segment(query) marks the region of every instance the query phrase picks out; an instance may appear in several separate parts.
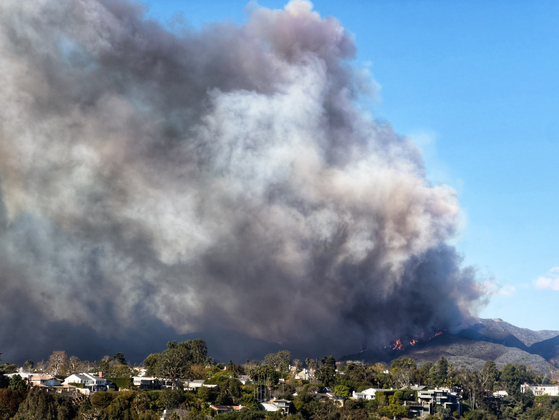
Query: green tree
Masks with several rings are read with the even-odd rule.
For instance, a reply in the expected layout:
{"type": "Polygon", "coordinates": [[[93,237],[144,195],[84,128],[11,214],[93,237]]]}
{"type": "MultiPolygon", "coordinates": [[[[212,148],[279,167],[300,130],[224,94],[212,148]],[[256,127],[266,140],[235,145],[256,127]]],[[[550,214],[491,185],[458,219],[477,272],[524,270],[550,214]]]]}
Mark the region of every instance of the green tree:
{"type": "Polygon", "coordinates": [[[8,388],[12,390],[26,391],[28,389],[28,385],[27,383],[20,375],[16,374],[17,375],[13,375],[10,379],[8,388]]]}
{"type": "Polygon", "coordinates": [[[241,396],[239,403],[244,407],[246,407],[252,410],[257,410],[259,409],[258,402],[253,394],[246,394],[246,393],[241,396]]]}
{"type": "Polygon", "coordinates": [[[67,397],[58,396],[55,396],[55,400],[57,415],[57,420],[73,420],[76,418],[77,414],[71,399],[67,397]]]}
{"type": "Polygon", "coordinates": [[[112,358],[108,356],[105,356],[102,360],[95,362],[93,371],[96,372],[103,372],[105,376],[110,377],[109,373],[111,366],[112,358]]]}
{"type": "MultiPolygon", "coordinates": [[[[0,388],[4,388],[8,387],[9,383],[9,379],[8,378],[5,374],[17,372],[17,366],[12,364],[5,363],[1,365],[0,366],[0,388]]],[[[0,355],[2,354],[1,352],[0,355]]],[[[1,357],[0,360],[1,362],[1,357]]]]}
{"type": "Polygon", "coordinates": [[[162,391],[158,400],[158,403],[161,408],[168,409],[172,409],[177,408],[186,400],[185,395],[182,391],[175,389],[169,389],[167,388],[162,391]]]}
{"type": "Polygon", "coordinates": [[[343,382],[339,381],[337,383],[346,385],[353,389],[357,389],[361,387],[368,388],[372,386],[372,381],[373,377],[372,374],[372,370],[368,369],[367,370],[367,366],[350,363],[346,365],[345,371],[343,377],[344,378],[343,382]]]}
{"type": "Polygon", "coordinates": [[[281,372],[287,372],[291,363],[292,359],[292,355],[290,351],[286,350],[280,350],[277,354],[280,361],[278,368],[279,368],[281,372]]]}
{"type": "Polygon", "coordinates": [[[159,353],[149,355],[144,361],[144,365],[148,370],[148,375],[162,377],[170,380],[173,388],[177,388],[180,379],[185,379],[188,374],[193,363],[201,364],[207,359],[207,348],[204,340],[197,339],[195,340],[182,342],[172,341],[167,344],[167,349],[159,353]]]}
{"type": "Polygon", "coordinates": [[[483,389],[489,391],[493,391],[494,387],[494,384],[498,381],[500,377],[500,373],[497,368],[495,362],[489,359],[485,364],[483,368],[480,373],[480,382],[483,389]]]}
{"type": "Polygon", "coordinates": [[[32,371],[34,367],[34,363],[33,360],[29,359],[23,364],[23,366],[22,367],[25,372],[30,372],[32,371]]]}
{"type": "MultiPolygon", "coordinates": [[[[5,388],[8,386],[8,382],[9,382],[7,378],[4,374],[5,373],[1,368],[0,370],[0,388],[5,388]]],[[[0,357],[1,355],[3,353],[0,353],[0,357]]],[[[1,357],[0,360],[1,362],[1,357]]]]}
{"type": "Polygon", "coordinates": [[[235,364],[231,361],[230,361],[227,366],[227,371],[233,372],[234,376],[242,375],[246,374],[246,372],[245,368],[241,365],[235,364]]]}
{"type": "Polygon", "coordinates": [[[146,374],[149,376],[156,376],[160,373],[158,371],[159,365],[159,361],[161,353],[153,353],[155,354],[150,354],[144,361],[143,363],[147,370],[146,374]]]}
{"type": "Polygon", "coordinates": [[[162,377],[170,380],[173,388],[176,388],[180,379],[185,377],[190,367],[191,361],[191,355],[188,348],[184,345],[177,344],[176,341],[168,343],[168,349],[162,353],[159,362],[159,371],[162,377]]]}
{"type": "Polygon", "coordinates": [[[100,391],[102,392],[97,392],[93,394],[90,398],[91,404],[95,407],[104,409],[110,405],[113,400],[115,396],[115,392],[100,391]]]}
{"type": "Polygon", "coordinates": [[[442,356],[431,369],[430,375],[434,386],[443,386],[447,385],[447,381],[449,377],[449,370],[450,366],[447,359],[442,356]]]}
{"type": "Polygon", "coordinates": [[[277,353],[268,353],[264,358],[264,363],[274,368],[274,369],[278,368],[281,362],[281,360],[277,353]]]}
{"type": "Polygon", "coordinates": [[[108,411],[108,420],[133,420],[133,416],[130,410],[130,404],[128,400],[119,396],[110,404],[108,411]]]}
{"type": "Polygon", "coordinates": [[[229,394],[233,400],[234,403],[237,404],[242,396],[243,394],[242,387],[242,383],[238,379],[234,378],[229,378],[228,380],[221,384],[220,389],[229,394]]]}
{"type": "Polygon", "coordinates": [[[32,388],[24,402],[20,406],[14,420],[57,420],[57,413],[56,404],[53,396],[43,391],[36,388],[32,388]]]}
{"type": "Polygon", "coordinates": [[[467,420],[486,420],[487,416],[485,412],[478,410],[473,410],[468,412],[463,416],[467,420]]]}
{"type": "Polygon", "coordinates": [[[434,386],[433,384],[433,380],[431,374],[433,366],[433,363],[429,362],[425,362],[418,370],[418,374],[422,381],[416,383],[421,384],[423,384],[429,386],[434,386]]]}
{"type": "Polygon", "coordinates": [[[321,360],[322,366],[316,371],[315,376],[317,380],[321,382],[325,386],[329,387],[333,386],[336,380],[336,362],[333,356],[325,357],[321,360]]]}
{"type": "Polygon", "coordinates": [[[265,356],[264,360],[265,364],[269,365],[275,368],[280,370],[282,372],[287,372],[289,368],[292,359],[292,355],[290,351],[286,350],[281,350],[276,353],[270,353],[265,356]]]}
{"type": "Polygon", "coordinates": [[[235,376],[234,372],[227,370],[225,371],[220,371],[213,374],[206,383],[211,384],[215,384],[220,386],[231,378],[235,377],[235,376]]]}
{"type": "Polygon", "coordinates": [[[204,403],[211,402],[215,400],[215,392],[211,389],[203,386],[199,388],[196,394],[199,399],[204,403]]]}
{"type": "Polygon", "coordinates": [[[410,406],[404,406],[397,404],[391,404],[385,407],[384,407],[379,410],[379,415],[391,418],[396,418],[398,419],[403,418],[407,418],[409,415],[410,406]]]}
{"type": "Polygon", "coordinates": [[[110,366],[110,367],[106,375],[106,377],[115,378],[130,378],[132,375],[132,370],[126,365],[121,364],[114,366],[110,366]]]}
{"type": "Polygon", "coordinates": [[[392,361],[391,366],[392,370],[397,368],[410,370],[413,368],[414,370],[417,366],[416,365],[416,361],[413,359],[407,356],[403,356],[399,358],[392,361]]]}
{"type": "Polygon", "coordinates": [[[207,360],[208,349],[205,341],[201,339],[195,339],[187,342],[189,346],[192,354],[191,361],[192,364],[205,364],[207,360]]]}
{"type": "Polygon", "coordinates": [[[262,385],[271,386],[276,385],[279,381],[280,373],[272,367],[268,365],[263,365],[250,369],[249,374],[250,378],[256,382],[262,385]]]}
{"type": "Polygon", "coordinates": [[[113,360],[119,364],[122,365],[127,365],[127,361],[123,352],[118,352],[113,356],[113,360]]]}
{"type": "Polygon", "coordinates": [[[393,378],[396,388],[400,388],[404,386],[409,386],[412,379],[412,375],[414,370],[416,370],[416,362],[411,358],[406,356],[402,356],[392,362],[391,374],[393,378]]]}
{"type": "Polygon", "coordinates": [[[351,394],[351,392],[350,388],[344,385],[336,385],[334,389],[334,395],[344,398],[349,398],[351,394]]]}
{"type": "Polygon", "coordinates": [[[5,420],[13,418],[16,414],[20,405],[25,399],[27,395],[26,392],[6,388],[4,389],[0,389],[0,419],[5,420]]]}
{"type": "Polygon", "coordinates": [[[463,369],[459,371],[459,376],[461,384],[463,391],[463,395],[470,400],[470,405],[473,410],[477,409],[480,403],[483,399],[484,393],[483,387],[480,381],[480,373],[476,371],[471,371],[469,370],[463,369]]]}
{"type": "Polygon", "coordinates": [[[500,376],[500,382],[505,388],[508,394],[518,400],[520,399],[520,385],[524,383],[529,383],[540,382],[537,380],[542,378],[536,374],[530,370],[524,365],[520,364],[511,365],[513,364],[507,364],[502,368],[500,376]]]}

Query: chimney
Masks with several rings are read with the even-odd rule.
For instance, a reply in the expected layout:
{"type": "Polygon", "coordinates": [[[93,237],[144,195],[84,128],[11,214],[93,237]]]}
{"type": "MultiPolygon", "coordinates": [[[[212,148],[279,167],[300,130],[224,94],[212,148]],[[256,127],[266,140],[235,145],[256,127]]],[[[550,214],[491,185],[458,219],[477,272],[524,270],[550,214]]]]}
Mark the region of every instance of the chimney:
{"type": "Polygon", "coordinates": [[[101,378],[103,378],[103,372],[98,372],[98,376],[101,378]]]}

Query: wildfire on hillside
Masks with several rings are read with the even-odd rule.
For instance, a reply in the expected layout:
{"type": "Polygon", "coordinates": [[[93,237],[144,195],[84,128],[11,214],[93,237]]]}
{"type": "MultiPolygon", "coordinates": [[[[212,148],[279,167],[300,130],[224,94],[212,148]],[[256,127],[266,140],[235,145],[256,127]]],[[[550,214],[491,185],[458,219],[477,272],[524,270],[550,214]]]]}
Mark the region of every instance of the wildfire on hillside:
{"type": "MultiPolygon", "coordinates": [[[[438,332],[426,339],[425,340],[424,335],[417,339],[412,339],[409,341],[409,345],[413,346],[417,345],[420,341],[428,341],[443,334],[444,330],[438,332]]],[[[404,345],[402,341],[402,339],[397,339],[394,343],[390,345],[391,349],[394,350],[403,351],[404,349],[404,345]]],[[[386,349],[387,347],[388,346],[383,347],[386,349]]]]}

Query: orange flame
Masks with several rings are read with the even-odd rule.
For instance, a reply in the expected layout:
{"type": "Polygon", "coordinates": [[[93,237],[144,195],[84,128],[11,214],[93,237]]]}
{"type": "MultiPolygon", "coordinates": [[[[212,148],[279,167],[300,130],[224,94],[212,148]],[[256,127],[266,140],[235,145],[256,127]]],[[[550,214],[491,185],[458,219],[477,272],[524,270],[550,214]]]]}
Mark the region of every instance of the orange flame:
{"type": "Polygon", "coordinates": [[[400,339],[398,339],[394,345],[393,350],[402,350],[403,346],[400,339]]]}
{"type": "Polygon", "coordinates": [[[432,336],[429,337],[429,341],[430,340],[438,336],[442,335],[444,330],[442,331],[440,331],[436,333],[432,336]]]}
{"type": "Polygon", "coordinates": [[[410,340],[410,345],[414,346],[414,345],[418,343],[418,341],[414,339],[413,338],[411,342],[410,340]]]}

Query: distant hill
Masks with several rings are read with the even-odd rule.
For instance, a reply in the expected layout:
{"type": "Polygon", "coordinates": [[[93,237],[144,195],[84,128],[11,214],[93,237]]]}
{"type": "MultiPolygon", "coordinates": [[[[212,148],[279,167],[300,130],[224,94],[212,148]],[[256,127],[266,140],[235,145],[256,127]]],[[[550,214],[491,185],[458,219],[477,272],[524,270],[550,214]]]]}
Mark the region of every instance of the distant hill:
{"type": "Polygon", "coordinates": [[[367,362],[388,362],[404,355],[411,357],[421,364],[428,362],[434,362],[443,356],[456,366],[465,366],[474,369],[480,369],[487,360],[494,360],[499,368],[508,363],[520,363],[531,366],[537,371],[543,373],[548,373],[551,365],[559,363],[559,331],[534,331],[524,328],[520,328],[499,319],[479,319],[478,323],[455,334],[444,333],[427,340],[422,340],[414,345],[402,346],[402,350],[394,350],[391,345],[387,348],[367,350],[359,353],[345,356],[340,360],[363,360],[367,362]]]}
{"type": "Polygon", "coordinates": [[[462,336],[468,332],[472,332],[474,337],[483,337],[490,338],[497,341],[502,340],[503,344],[508,341],[513,342],[519,341],[527,347],[539,342],[559,336],[559,331],[548,331],[550,330],[535,331],[525,328],[520,328],[513,325],[500,319],[479,319],[479,323],[465,330],[461,331],[462,336]]]}
{"type": "MultiPolygon", "coordinates": [[[[340,360],[363,360],[367,362],[388,362],[406,354],[421,364],[428,361],[433,362],[444,356],[457,366],[481,367],[489,359],[494,360],[499,367],[507,363],[521,363],[532,366],[537,372],[548,373],[550,364],[559,365],[559,331],[534,331],[518,327],[498,319],[480,319],[477,323],[455,334],[443,333],[433,338],[420,340],[413,346],[404,343],[401,350],[393,350],[393,346],[382,347],[344,356],[340,360]]],[[[128,360],[133,363],[140,363],[151,353],[162,351],[166,348],[166,342],[174,340],[181,341],[199,338],[206,340],[210,355],[218,361],[225,362],[232,360],[236,363],[243,363],[248,359],[257,359],[262,360],[267,353],[273,353],[283,349],[291,350],[294,358],[314,357],[328,354],[313,354],[286,344],[274,343],[252,338],[246,335],[227,330],[194,333],[182,335],[160,322],[142,324],[142,328],[122,336],[108,338],[100,335],[90,327],[82,325],[72,325],[65,321],[51,324],[52,343],[56,343],[58,338],[67,335],[75,337],[74,344],[64,349],[68,354],[93,361],[118,352],[124,352],[128,360]]],[[[59,350],[36,338],[30,337],[28,351],[16,354],[11,353],[3,348],[2,360],[21,365],[27,359],[39,360],[47,359],[53,350],[59,350]]]]}

